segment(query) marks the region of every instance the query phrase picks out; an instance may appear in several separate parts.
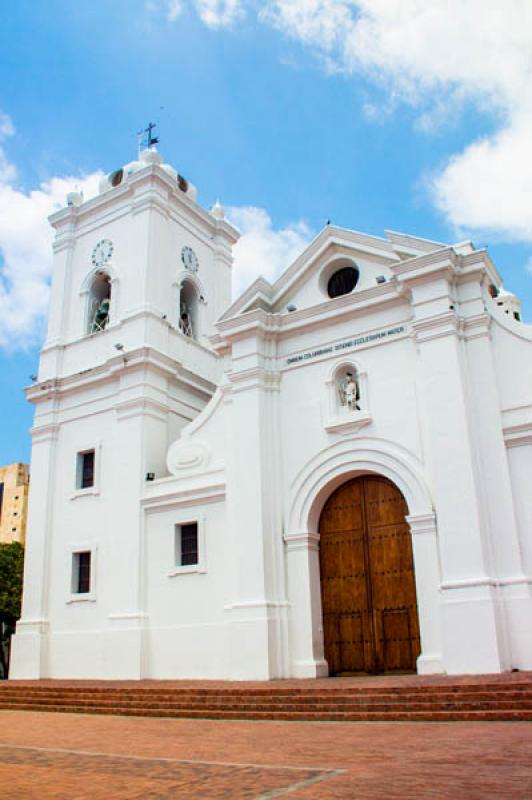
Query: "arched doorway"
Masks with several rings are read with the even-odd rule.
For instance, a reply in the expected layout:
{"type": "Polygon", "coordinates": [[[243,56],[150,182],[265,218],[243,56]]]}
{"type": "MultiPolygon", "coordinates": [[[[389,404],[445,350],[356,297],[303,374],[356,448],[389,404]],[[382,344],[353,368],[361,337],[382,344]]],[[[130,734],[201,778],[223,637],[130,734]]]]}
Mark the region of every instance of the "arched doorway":
{"type": "Polygon", "coordinates": [[[410,530],[405,520],[408,510],[402,494],[390,480],[376,475],[365,475],[348,481],[335,490],[325,504],[320,517],[320,565],[325,657],[332,675],[361,672],[369,673],[415,671],[417,658],[420,652],[419,624],[410,530]]]}

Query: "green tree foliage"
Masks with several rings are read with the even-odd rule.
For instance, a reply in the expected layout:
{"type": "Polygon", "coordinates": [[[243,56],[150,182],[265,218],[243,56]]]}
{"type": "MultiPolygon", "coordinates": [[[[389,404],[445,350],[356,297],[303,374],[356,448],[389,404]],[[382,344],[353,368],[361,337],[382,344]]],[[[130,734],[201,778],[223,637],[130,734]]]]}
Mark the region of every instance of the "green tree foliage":
{"type": "Polygon", "coordinates": [[[7,678],[8,666],[9,642],[17,620],[20,616],[23,579],[24,547],[17,542],[7,544],[0,544],[0,678],[7,678]]]}
{"type": "Polygon", "coordinates": [[[0,621],[12,626],[20,616],[22,592],[24,553],[24,547],[17,542],[7,544],[0,544],[0,621]]]}

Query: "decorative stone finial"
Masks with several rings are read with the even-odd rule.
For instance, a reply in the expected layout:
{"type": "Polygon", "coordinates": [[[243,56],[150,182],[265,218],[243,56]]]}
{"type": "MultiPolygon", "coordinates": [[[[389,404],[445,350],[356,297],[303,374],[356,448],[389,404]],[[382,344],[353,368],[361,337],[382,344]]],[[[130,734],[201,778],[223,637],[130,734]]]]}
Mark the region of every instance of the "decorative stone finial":
{"type": "Polygon", "coordinates": [[[210,213],[217,219],[223,220],[225,217],[225,211],[223,207],[220,203],[218,198],[215,203],[211,208],[210,213]]]}
{"type": "Polygon", "coordinates": [[[77,190],[68,193],[66,197],[67,206],[78,206],[82,204],[84,197],[82,191],[77,190]]]}

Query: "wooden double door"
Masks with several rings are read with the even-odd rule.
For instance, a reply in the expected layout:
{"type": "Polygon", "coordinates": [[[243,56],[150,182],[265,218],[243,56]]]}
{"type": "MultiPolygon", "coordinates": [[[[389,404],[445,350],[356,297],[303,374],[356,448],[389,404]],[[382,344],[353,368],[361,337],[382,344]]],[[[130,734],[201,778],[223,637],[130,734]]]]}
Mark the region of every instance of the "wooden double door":
{"type": "Polygon", "coordinates": [[[411,538],[405,518],[408,512],[404,498],[395,485],[380,476],[367,475],[351,480],[339,487],[326,502],[320,518],[320,565],[325,654],[331,675],[365,672],[369,673],[414,671],[420,650],[419,626],[411,538]]]}

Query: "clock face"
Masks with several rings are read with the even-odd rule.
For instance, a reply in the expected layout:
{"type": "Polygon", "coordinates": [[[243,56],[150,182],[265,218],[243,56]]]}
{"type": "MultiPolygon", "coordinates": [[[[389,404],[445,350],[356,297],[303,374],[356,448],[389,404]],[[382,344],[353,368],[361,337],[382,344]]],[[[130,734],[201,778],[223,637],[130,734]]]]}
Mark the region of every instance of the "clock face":
{"type": "Polygon", "coordinates": [[[104,265],[109,260],[112,255],[114,247],[112,242],[108,239],[103,239],[97,243],[92,252],[92,261],[93,265],[100,267],[104,265]]]}
{"type": "Polygon", "coordinates": [[[184,265],[186,269],[192,272],[196,272],[198,270],[199,264],[198,258],[192,248],[188,246],[182,247],[181,256],[184,265]]]}

